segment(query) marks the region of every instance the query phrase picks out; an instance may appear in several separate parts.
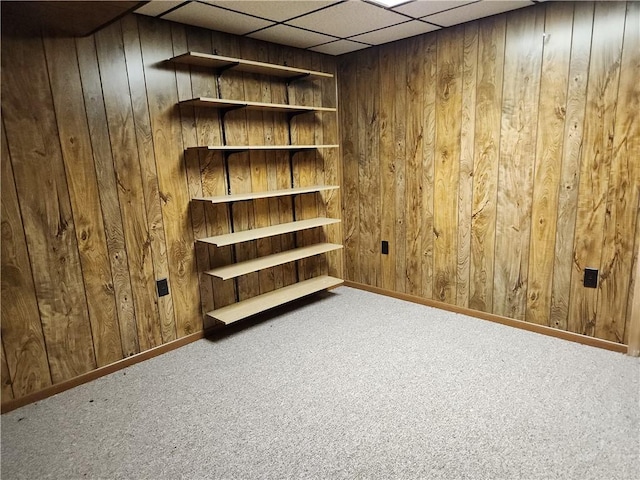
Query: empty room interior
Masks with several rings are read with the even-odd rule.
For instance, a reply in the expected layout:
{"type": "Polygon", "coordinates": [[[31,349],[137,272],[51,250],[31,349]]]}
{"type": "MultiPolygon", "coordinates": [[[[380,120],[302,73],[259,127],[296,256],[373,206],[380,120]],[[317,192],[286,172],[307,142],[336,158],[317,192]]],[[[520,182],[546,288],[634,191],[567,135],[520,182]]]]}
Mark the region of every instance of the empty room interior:
{"type": "Polygon", "coordinates": [[[427,0],[151,1],[1,2],[1,214],[2,478],[323,478],[634,479],[640,465],[640,1],[427,0]]]}

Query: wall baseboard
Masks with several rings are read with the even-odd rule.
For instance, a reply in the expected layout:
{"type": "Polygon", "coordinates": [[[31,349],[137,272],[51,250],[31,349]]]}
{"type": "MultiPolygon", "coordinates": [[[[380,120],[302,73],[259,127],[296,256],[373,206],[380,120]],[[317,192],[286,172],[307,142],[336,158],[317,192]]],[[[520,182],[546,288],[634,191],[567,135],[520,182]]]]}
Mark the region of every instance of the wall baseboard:
{"type": "Polygon", "coordinates": [[[78,376],[50,386],[42,390],[2,403],[1,408],[1,414],[6,413],[31,403],[36,402],[94,380],[122,369],[176,349],[211,335],[221,329],[215,327],[206,330],[200,331],[140,353],[136,354],[113,363],[82,374],[78,376]]]}
{"type": "Polygon", "coordinates": [[[586,345],[605,349],[621,353],[627,353],[628,349],[627,345],[587,336],[550,327],[530,323],[490,313],[487,313],[428,299],[425,299],[417,296],[388,290],[351,281],[345,280],[344,285],[350,287],[411,302],[473,317],[545,335],[586,345]]]}

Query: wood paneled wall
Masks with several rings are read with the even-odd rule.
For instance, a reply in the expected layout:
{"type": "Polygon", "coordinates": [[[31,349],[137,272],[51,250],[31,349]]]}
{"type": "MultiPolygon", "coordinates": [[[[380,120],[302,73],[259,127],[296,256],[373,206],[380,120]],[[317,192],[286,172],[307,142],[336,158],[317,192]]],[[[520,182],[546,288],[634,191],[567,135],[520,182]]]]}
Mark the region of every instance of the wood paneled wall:
{"type": "Polygon", "coordinates": [[[555,2],[538,5],[344,56],[338,61],[344,180],[345,279],[617,342],[628,343],[635,245],[640,244],[637,226],[640,195],[640,2],[555,2]],[[597,290],[582,286],[584,267],[599,268],[600,278],[597,290]],[[381,255],[380,242],[389,241],[389,255],[381,255]]]}
{"type": "MultiPolygon", "coordinates": [[[[290,248],[295,240],[292,235],[248,243],[235,249],[194,247],[194,238],[228,231],[231,220],[237,230],[293,220],[294,210],[299,219],[321,213],[340,218],[340,192],[297,196],[295,206],[290,198],[238,203],[229,214],[226,207],[189,203],[192,196],[290,187],[292,177],[297,186],[340,183],[339,152],[298,153],[290,164],[288,154],[258,152],[230,156],[228,178],[220,154],[184,154],[185,147],[222,143],[223,127],[218,111],[178,107],[176,102],[201,95],[258,101],[336,106],[336,86],[333,81],[301,82],[288,86],[271,78],[235,73],[224,74],[218,85],[212,72],[167,64],[165,59],[192,50],[334,72],[335,60],[329,57],[148,18],[130,15],[87,38],[24,37],[10,30],[10,21],[3,29],[2,52],[2,401],[21,397],[203,329],[202,312],[223,305],[318,274],[343,275],[340,252],[223,282],[205,277],[199,282],[198,273],[210,266],[290,248]],[[158,299],[155,281],[167,277],[171,294],[158,299]]],[[[337,143],[337,116],[305,114],[294,118],[290,133],[284,114],[239,111],[229,113],[223,126],[228,144],[337,143]]],[[[328,228],[328,240],[341,243],[341,226],[328,228]]],[[[321,235],[316,231],[297,235],[300,245],[321,235]]]]}

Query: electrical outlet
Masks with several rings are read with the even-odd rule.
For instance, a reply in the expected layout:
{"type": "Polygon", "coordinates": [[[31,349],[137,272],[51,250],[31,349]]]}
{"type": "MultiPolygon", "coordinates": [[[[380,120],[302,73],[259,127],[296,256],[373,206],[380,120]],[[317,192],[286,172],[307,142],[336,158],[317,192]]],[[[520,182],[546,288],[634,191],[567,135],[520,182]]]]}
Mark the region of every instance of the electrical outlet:
{"type": "Polygon", "coordinates": [[[597,288],[598,282],[598,270],[591,268],[585,268],[583,286],[589,288],[597,288]]]}
{"type": "Polygon", "coordinates": [[[168,283],[167,279],[161,279],[156,281],[158,297],[162,297],[165,296],[169,294],[169,290],[168,283]]]}
{"type": "Polygon", "coordinates": [[[381,253],[385,255],[388,255],[389,251],[389,245],[388,241],[384,241],[383,239],[381,249],[381,253]]]}

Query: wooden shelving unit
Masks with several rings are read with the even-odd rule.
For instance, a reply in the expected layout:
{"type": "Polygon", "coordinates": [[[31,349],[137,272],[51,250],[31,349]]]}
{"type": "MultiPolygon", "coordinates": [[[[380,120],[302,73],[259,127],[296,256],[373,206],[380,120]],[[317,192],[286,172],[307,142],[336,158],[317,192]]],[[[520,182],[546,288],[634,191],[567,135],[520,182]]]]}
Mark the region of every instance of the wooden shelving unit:
{"type": "Polygon", "coordinates": [[[224,99],[205,97],[199,97],[179,102],[180,105],[199,107],[222,109],[236,109],[259,110],[275,112],[295,113],[318,112],[336,112],[336,108],[330,107],[317,107],[296,105],[267,103],[224,99]]]}
{"type": "Polygon", "coordinates": [[[210,244],[219,247],[231,245],[243,242],[255,240],[283,234],[292,233],[303,230],[339,223],[340,219],[334,219],[321,217],[312,219],[302,220],[265,227],[242,231],[199,239],[196,241],[210,244]]]}
{"type": "Polygon", "coordinates": [[[329,276],[320,276],[314,278],[299,282],[237,303],[208,312],[207,315],[228,325],[236,321],[303,297],[326,289],[335,287],[343,283],[343,280],[329,276]]]}
{"type": "MultiPolygon", "coordinates": [[[[285,103],[268,103],[222,98],[220,87],[220,75],[229,70],[271,76],[289,83],[301,79],[333,79],[333,75],[328,73],[216,55],[189,52],[170,58],[170,62],[212,69],[216,73],[217,98],[207,97],[197,97],[178,102],[182,106],[217,109],[221,111],[220,120],[222,124],[222,146],[191,146],[186,150],[218,151],[224,154],[224,169],[229,186],[229,155],[233,153],[262,150],[267,151],[284,151],[289,153],[289,167],[291,174],[291,188],[274,190],[237,193],[232,192],[230,187],[227,195],[194,197],[192,201],[227,205],[231,233],[196,239],[197,243],[217,247],[232,246],[232,263],[202,272],[205,275],[228,281],[237,282],[238,277],[269,268],[342,249],[342,244],[320,242],[309,245],[299,246],[295,235],[294,248],[236,263],[236,246],[240,243],[317,228],[339,223],[340,219],[324,217],[296,220],[296,202],[292,201],[296,195],[313,194],[338,189],[338,185],[295,186],[293,175],[293,157],[297,152],[329,148],[338,148],[338,145],[230,145],[226,144],[225,125],[226,113],[237,109],[254,110],[287,114],[290,142],[291,138],[291,119],[297,115],[311,112],[326,113],[336,112],[336,107],[296,105],[285,103]],[[294,221],[246,230],[234,231],[233,203],[290,196],[294,221]]],[[[341,284],[342,280],[326,275],[322,275],[240,301],[236,295],[236,303],[205,313],[211,317],[227,324],[299,298],[341,284]]],[[[316,120],[311,116],[303,116],[299,121],[316,120]]]]}
{"type": "Polygon", "coordinates": [[[226,280],[250,273],[302,259],[343,248],[341,244],[323,243],[319,243],[308,246],[297,248],[270,255],[209,270],[203,273],[224,280],[226,280]]]}
{"type": "Polygon", "coordinates": [[[202,146],[188,147],[187,150],[219,151],[224,152],[260,151],[261,150],[269,151],[273,150],[294,151],[310,150],[319,149],[338,148],[340,145],[247,145],[243,146],[237,145],[222,145],[218,146],[202,146]]]}
{"type": "Polygon", "coordinates": [[[187,52],[187,53],[171,58],[170,61],[194,66],[211,68],[218,71],[232,70],[242,72],[267,75],[284,79],[289,81],[303,78],[308,79],[329,78],[333,78],[333,75],[328,73],[260,62],[230,57],[208,54],[193,52],[187,52]]]}
{"type": "Polygon", "coordinates": [[[191,200],[198,201],[203,201],[217,204],[240,201],[244,201],[267,198],[271,198],[294,195],[311,193],[315,193],[323,191],[334,190],[340,188],[337,186],[324,185],[320,186],[302,187],[288,189],[259,192],[253,192],[247,193],[226,195],[207,197],[195,197],[191,200]]]}

